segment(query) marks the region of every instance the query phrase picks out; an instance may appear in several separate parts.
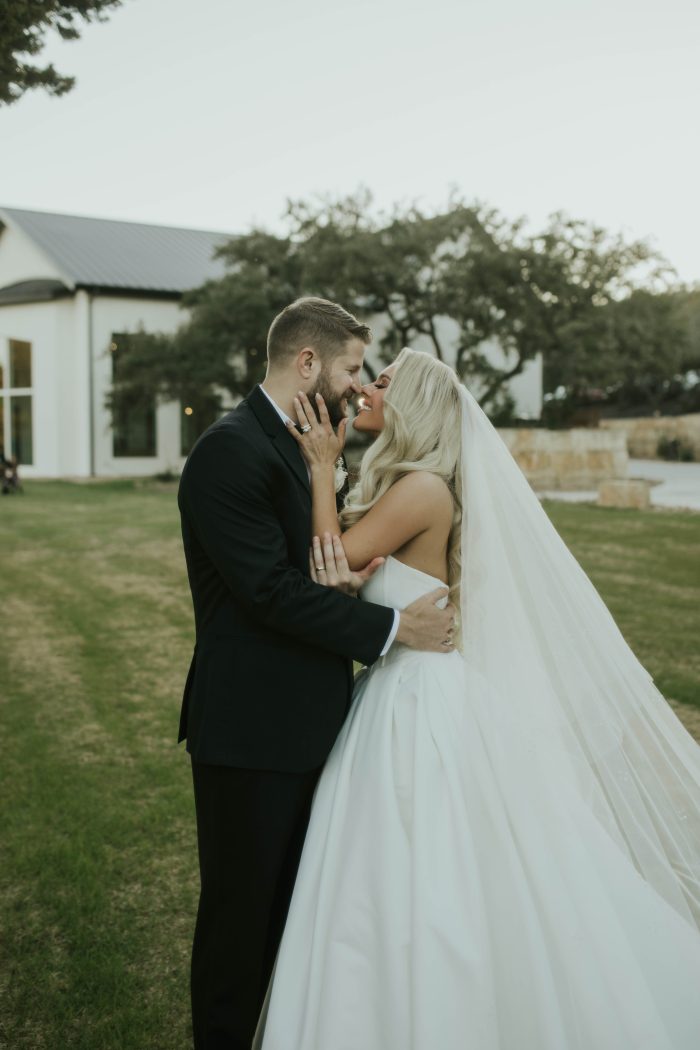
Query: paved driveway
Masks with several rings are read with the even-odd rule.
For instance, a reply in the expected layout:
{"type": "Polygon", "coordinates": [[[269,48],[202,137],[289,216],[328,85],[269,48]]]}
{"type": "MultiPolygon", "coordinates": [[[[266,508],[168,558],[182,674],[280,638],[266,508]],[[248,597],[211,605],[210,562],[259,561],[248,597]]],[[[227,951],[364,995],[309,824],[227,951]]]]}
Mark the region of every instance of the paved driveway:
{"type": "MultiPolygon", "coordinates": [[[[628,478],[640,478],[654,482],[650,491],[651,505],[670,508],[682,508],[700,511],[700,463],[681,463],[652,460],[629,459],[628,478]]],[[[579,491],[571,492],[554,490],[539,493],[539,497],[570,502],[597,502],[597,491],[579,491]]]]}
{"type": "Polygon", "coordinates": [[[679,463],[660,460],[647,460],[629,459],[629,478],[641,478],[655,482],[650,493],[652,505],[666,507],[678,507],[696,510],[700,510],[700,463],[679,463]]]}

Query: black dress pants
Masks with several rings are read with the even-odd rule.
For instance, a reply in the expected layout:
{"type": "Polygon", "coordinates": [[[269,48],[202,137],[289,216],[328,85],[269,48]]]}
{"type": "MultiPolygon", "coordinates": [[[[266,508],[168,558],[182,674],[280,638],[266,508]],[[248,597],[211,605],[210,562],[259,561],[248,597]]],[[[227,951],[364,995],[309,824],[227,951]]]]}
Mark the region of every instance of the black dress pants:
{"type": "Polygon", "coordinates": [[[286,918],[307,827],[313,794],[321,769],[300,773],[251,770],[192,762],[201,882],[201,889],[192,954],[191,985],[194,1050],[249,1050],[263,1003],[286,918]]]}

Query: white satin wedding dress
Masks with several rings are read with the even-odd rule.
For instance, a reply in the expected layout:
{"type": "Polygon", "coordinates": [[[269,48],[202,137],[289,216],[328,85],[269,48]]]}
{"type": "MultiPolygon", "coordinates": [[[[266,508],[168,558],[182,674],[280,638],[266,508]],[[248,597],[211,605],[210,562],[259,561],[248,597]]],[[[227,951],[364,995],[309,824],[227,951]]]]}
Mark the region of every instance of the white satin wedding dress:
{"type": "MultiPolygon", "coordinates": [[[[319,780],[288,918],[254,1046],[263,1050],[696,1050],[700,1045],[700,938],[697,931],[640,873],[582,796],[580,782],[551,756],[541,762],[535,741],[522,735],[522,722],[509,716],[509,705],[494,703],[482,673],[456,651],[448,655],[421,653],[396,645],[357,679],[352,708],[319,780]]],[[[390,556],[362,591],[365,599],[400,609],[442,582],[390,556]]]]}

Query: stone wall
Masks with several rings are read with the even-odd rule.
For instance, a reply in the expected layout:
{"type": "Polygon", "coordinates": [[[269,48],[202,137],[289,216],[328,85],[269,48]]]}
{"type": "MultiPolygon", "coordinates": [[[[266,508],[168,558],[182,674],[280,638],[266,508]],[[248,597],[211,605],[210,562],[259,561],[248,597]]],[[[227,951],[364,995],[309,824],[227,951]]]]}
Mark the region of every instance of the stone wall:
{"type": "MultiPolygon", "coordinates": [[[[536,428],[498,428],[500,434],[535,491],[550,490],[588,491],[596,490],[602,481],[627,477],[628,458],[624,434],[611,430],[604,431],[594,428],[575,428],[555,431],[536,428]]],[[[352,442],[345,447],[346,458],[352,471],[357,471],[365,448],[364,443],[352,442]]]]}
{"type": "Polygon", "coordinates": [[[598,492],[598,505],[608,507],[618,507],[640,509],[647,509],[651,506],[650,495],[651,482],[641,479],[611,479],[601,483],[598,492]]]}
{"type": "Polygon", "coordinates": [[[700,413],[677,416],[600,420],[600,427],[610,432],[623,432],[626,436],[628,452],[631,457],[644,459],[658,458],[657,449],[659,440],[664,437],[671,439],[676,438],[693,449],[696,460],[700,460],[700,413]]]}
{"type": "Polygon", "coordinates": [[[499,433],[535,490],[594,490],[603,481],[614,478],[623,478],[627,476],[628,458],[625,434],[614,429],[573,428],[568,430],[549,430],[534,428],[501,428],[499,433]]]}

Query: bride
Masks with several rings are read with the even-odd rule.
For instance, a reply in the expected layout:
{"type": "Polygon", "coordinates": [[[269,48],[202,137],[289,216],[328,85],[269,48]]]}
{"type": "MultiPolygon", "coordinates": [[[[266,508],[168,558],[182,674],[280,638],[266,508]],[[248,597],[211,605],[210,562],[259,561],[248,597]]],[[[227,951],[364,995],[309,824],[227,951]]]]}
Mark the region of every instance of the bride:
{"type": "Polygon", "coordinates": [[[632,653],[590,581],[559,537],[494,428],[448,366],[407,348],[370,388],[356,426],[379,435],[362,460],[360,479],[336,520],[333,464],[343,444],[345,423],[335,436],[321,401],[318,419],[306,398],[296,404],[306,434],[295,434],[312,472],[314,533],[340,533],[351,570],[379,555],[386,560],[362,589],[362,598],[400,608],[444,582],[460,615],[455,649],[447,655],[413,651],[397,645],[357,677],[352,707],[319,780],[289,914],[253,1047],[269,1050],[694,1050],[700,1045],[700,752],[632,653]]]}

